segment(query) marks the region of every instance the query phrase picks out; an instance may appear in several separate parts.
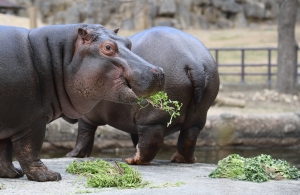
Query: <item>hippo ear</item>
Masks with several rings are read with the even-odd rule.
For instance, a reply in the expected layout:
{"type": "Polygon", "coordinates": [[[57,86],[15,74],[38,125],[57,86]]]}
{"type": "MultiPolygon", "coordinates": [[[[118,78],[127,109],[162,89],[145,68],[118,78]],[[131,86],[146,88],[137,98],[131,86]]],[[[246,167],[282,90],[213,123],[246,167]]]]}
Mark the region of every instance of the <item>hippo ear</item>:
{"type": "Polygon", "coordinates": [[[88,31],[82,28],[79,28],[78,31],[78,33],[84,41],[88,41],[91,40],[92,36],[92,35],[88,33],[88,31]]]}
{"type": "Polygon", "coordinates": [[[118,28],[113,29],[113,31],[117,34],[119,30],[119,26],[118,28]]]}

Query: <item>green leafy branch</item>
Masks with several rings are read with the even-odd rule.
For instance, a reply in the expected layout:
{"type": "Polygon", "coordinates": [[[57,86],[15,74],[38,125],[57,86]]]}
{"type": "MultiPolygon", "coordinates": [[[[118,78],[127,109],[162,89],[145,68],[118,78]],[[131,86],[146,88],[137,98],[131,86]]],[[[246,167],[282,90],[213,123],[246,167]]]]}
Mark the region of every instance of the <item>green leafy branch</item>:
{"type": "Polygon", "coordinates": [[[167,123],[167,127],[168,126],[172,123],[173,119],[180,115],[180,110],[183,104],[178,102],[179,101],[173,101],[169,99],[167,94],[165,92],[161,91],[153,95],[146,98],[139,98],[138,100],[138,104],[141,108],[145,108],[146,107],[150,104],[155,108],[159,108],[157,109],[163,110],[169,113],[171,117],[169,122],[167,123]],[[144,101],[148,101],[147,102],[146,106],[141,105],[144,101]]]}

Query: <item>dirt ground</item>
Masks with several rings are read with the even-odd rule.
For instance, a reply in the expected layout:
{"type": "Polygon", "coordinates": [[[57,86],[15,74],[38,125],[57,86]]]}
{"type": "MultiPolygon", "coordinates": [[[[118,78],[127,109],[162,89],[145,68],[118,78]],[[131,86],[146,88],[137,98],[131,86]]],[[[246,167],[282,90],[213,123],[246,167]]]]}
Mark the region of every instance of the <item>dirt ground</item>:
{"type": "Polygon", "coordinates": [[[273,113],[296,112],[300,111],[300,94],[296,95],[281,94],[273,90],[269,90],[265,89],[265,90],[250,91],[238,92],[231,92],[220,90],[218,97],[228,97],[238,101],[243,99],[245,102],[245,107],[241,108],[241,107],[230,106],[226,105],[220,106],[215,105],[211,107],[208,114],[211,115],[220,114],[225,112],[229,113],[244,114],[252,114],[273,113]]]}
{"type": "MultiPolygon", "coordinates": [[[[207,48],[230,47],[277,47],[277,40],[278,34],[277,29],[277,25],[258,25],[250,28],[228,29],[216,29],[212,30],[192,29],[188,29],[184,31],[198,38],[207,48]]],[[[134,34],[139,31],[126,31],[120,28],[119,35],[125,36],[129,36],[134,34]]],[[[300,24],[296,25],[295,33],[297,42],[300,42],[300,24]]]]}
{"type": "MultiPolygon", "coordinates": [[[[26,29],[30,28],[30,22],[29,18],[16,16],[12,15],[9,15],[0,13],[0,25],[5,25],[21,27],[28,28],[26,29]]],[[[44,26],[47,24],[43,24],[38,18],[37,23],[38,27],[44,26]]]]}

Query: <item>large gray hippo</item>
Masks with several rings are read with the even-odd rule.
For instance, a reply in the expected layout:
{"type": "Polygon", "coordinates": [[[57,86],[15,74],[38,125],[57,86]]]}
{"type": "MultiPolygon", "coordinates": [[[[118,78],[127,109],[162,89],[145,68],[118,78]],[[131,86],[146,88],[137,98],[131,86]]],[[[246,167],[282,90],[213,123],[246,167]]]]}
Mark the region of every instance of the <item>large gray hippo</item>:
{"type": "Polygon", "coordinates": [[[151,95],[159,91],[163,82],[163,73],[161,69],[150,64],[130,51],[131,43],[129,39],[120,37],[116,35],[117,30],[109,30],[100,25],[90,25],[78,24],[76,25],[57,25],[28,30],[23,28],[0,26],[0,177],[14,178],[23,176],[23,171],[29,180],[42,181],[52,181],[61,179],[60,174],[49,170],[41,161],[39,155],[45,133],[46,124],[63,115],[70,118],[76,119],[89,112],[102,100],[108,100],[123,103],[136,103],[138,97],[151,95]],[[15,168],[12,163],[13,152],[21,166],[22,170],[15,168]]]}
{"type": "Polygon", "coordinates": [[[168,27],[155,27],[141,32],[134,35],[130,38],[132,42],[132,51],[147,61],[163,68],[165,73],[165,85],[164,90],[168,95],[171,100],[176,100],[183,104],[180,114],[168,128],[167,124],[171,116],[164,111],[156,109],[150,106],[142,109],[137,105],[130,105],[120,104],[108,101],[102,101],[90,112],[79,119],[78,135],[75,148],[66,156],[73,157],[82,157],[89,156],[93,146],[95,130],[97,126],[107,124],[126,132],[130,133],[134,144],[136,147],[136,152],[133,156],[126,159],[127,164],[147,164],[152,160],[163,145],[164,137],[169,135],[177,131],[180,131],[177,147],[177,150],[171,158],[172,162],[194,163],[196,159],[194,156],[195,145],[199,134],[205,124],[208,110],[216,98],[219,88],[219,78],[216,64],[209,52],[199,40],[192,36],[179,30],[168,27]]]}

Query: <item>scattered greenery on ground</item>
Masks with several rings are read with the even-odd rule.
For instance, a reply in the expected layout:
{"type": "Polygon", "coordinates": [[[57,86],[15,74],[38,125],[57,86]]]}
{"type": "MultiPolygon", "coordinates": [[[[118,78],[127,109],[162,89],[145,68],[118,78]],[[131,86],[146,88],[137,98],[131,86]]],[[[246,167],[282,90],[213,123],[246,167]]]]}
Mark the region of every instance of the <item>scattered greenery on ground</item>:
{"type": "Polygon", "coordinates": [[[142,182],[142,178],[140,173],[135,169],[126,164],[121,162],[117,163],[116,160],[114,165],[108,162],[99,159],[97,160],[84,161],[82,162],[74,161],[67,167],[66,171],[69,173],[85,176],[87,177],[87,187],[95,187],[102,188],[107,187],[130,188],[136,188],[143,187],[149,183],[145,182],[142,182]]]}
{"type": "Polygon", "coordinates": [[[172,122],[172,120],[178,116],[180,116],[180,110],[182,106],[182,103],[180,103],[177,101],[173,101],[169,99],[167,94],[165,92],[161,91],[153,95],[146,98],[139,98],[138,100],[138,104],[143,108],[147,107],[150,103],[154,108],[157,108],[165,111],[169,113],[171,117],[169,123],[168,121],[167,126],[169,126],[172,122]],[[143,106],[142,104],[145,99],[148,103],[146,106],[143,106]]]}
{"type": "Polygon", "coordinates": [[[172,187],[176,187],[186,184],[183,182],[178,182],[174,183],[166,182],[166,183],[160,186],[152,186],[149,188],[159,188],[172,187]]]}
{"type": "Polygon", "coordinates": [[[295,179],[300,179],[300,172],[295,166],[291,167],[289,163],[284,160],[274,159],[269,155],[262,154],[256,157],[250,158],[244,158],[236,154],[232,154],[227,157],[219,161],[217,168],[213,172],[209,174],[209,177],[214,178],[230,178],[238,180],[249,181],[261,183],[270,180],[295,179]]]}
{"type": "Polygon", "coordinates": [[[6,188],[4,184],[0,184],[0,190],[6,189],[6,188]]]}
{"type": "Polygon", "coordinates": [[[94,193],[92,191],[88,190],[79,190],[75,192],[75,194],[79,194],[90,193],[94,193]]]}

